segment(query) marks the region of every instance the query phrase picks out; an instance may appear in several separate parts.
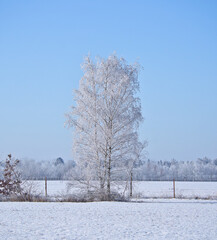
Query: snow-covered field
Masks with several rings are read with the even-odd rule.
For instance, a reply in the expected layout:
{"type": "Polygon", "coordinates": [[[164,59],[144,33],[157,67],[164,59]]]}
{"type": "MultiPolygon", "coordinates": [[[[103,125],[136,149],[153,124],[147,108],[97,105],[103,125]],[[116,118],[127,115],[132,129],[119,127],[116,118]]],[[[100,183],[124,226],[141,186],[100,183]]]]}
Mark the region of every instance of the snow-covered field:
{"type": "MultiPolygon", "coordinates": [[[[26,202],[0,202],[0,240],[20,240],[43,239],[50,240],[54,239],[58,240],[63,239],[77,240],[96,239],[128,239],[133,239],[137,240],[146,239],[156,240],[163,239],[174,240],[172,239],[213,240],[217,239],[217,228],[216,224],[217,216],[217,200],[190,200],[170,199],[173,195],[173,182],[134,182],[134,202],[104,202],[82,203],[74,203],[46,202],[42,203],[26,202]]],[[[217,182],[176,182],[176,195],[185,198],[199,197],[217,199],[217,182]]],[[[48,181],[48,196],[62,196],[68,193],[67,188],[67,181],[48,181]]],[[[35,181],[33,184],[37,191],[44,195],[44,181],[35,181]]],[[[73,188],[70,192],[74,192],[73,188]]]]}
{"type": "MultiPolygon", "coordinates": [[[[217,199],[217,182],[175,182],[175,189],[176,197],[183,198],[196,198],[194,197],[203,198],[212,198],[217,199]]],[[[142,181],[144,182],[139,182],[135,183],[135,195],[138,194],[139,196],[146,197],[158,197],[162,198],[167,197],[172,197],[173,195],[173,182],[154,182],[142,181]]]]}
{"type": "Polygon", "coordinates": [[[140,240],[144,239],[157,240],[163,239],[172,240],[176,239],[181,240],[213,240],[217,239],[217,227],[216,223],[217,217],[217,201],[175,200],[147,200],[143,203],[100,202],[88,203],[40,203],[18,202],[0,202],[0,240],[44,240],[55,240],[67,239],[71,240],[112,239],[112,240],[131,239],[140,240]]]}
{"type": "MultiPolygon", "coordinates": [[[[217,199],[217,182],[175,182],[176,196],[182,198],[208,198],[217,199]]],[[[173,182],[163,182],[145,181],[140,182],[134,182],[133,187],[133,191],[134,197],[138,199],[141,198],[168,198],[173,197],[173,182]]],[[[67,181],[48,181],[48,196],[59,196],[67,194],[67,181]]],[[[44,195],[45,183],[44,181],[34,181],[37,191],[44,195]]],[[[120,193],[123,189],[124,185],[123,185],[120,193]]],[[[72,192],[73,190],[69,191],[72,192]]]]}

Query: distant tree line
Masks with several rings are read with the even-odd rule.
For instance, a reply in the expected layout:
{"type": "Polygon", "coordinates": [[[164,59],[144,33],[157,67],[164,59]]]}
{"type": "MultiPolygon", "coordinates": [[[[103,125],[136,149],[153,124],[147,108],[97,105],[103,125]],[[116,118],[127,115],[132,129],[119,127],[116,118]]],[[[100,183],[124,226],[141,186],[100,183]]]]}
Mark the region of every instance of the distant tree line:
{"type": "MultiPolygon", "coordinates": [[[[217,159],[211,159],[204,157],[205,158],[200,158],[195,161],[176,161],[174,158],[170,161],[154,161],[149,159],[147,160],[141,160],[134,164],[133,173],[133,180],[144,181],[169,181],[174,179],[180,181],[217,181],[217,159]]],[[[22,159],[18,164],[18,168],[21,174],[22,179],[33,180],[41,180],[46,177],[50,180],[69,180],[80,177],[80,171],[73,160],[64,161],[62,158],[57,158],[56,160],[48,161],[39,161],[28,159],[22,159]]],[[[116,180],[128,180],[129,175],[121,169],[117,171],[116,180]]],[[[3,168],[5,163],[1,163],[0,178],[2,177],[3,172],[3,168]]]]}
{"type": "Polygon", "coordinates": [[[166,181],[174,179],[180,181],[217,181],[217,159],[212,160],[206,157],[202,158],[199,158],[195,161],[178,161],[174,159],[170,161],[154,161],[150,160],[142,161],[137,164],[134,169],[134,176],[136,180],[160,181],[166,181]]]}
{"type": "Polygon", "coordinates": [[[69,176],[74,174],[74,171],[76,171],[75,164],[76,163],[72,160],[64,161],[61,157],[57,158],[58,159],[47,161],[38,161],[29,159],[25,159],[21,160],[18,166],[20,170],[23,179],[32,180],[43,180],[46,176],[48,180],[62,180],[71,178],[69,176]]]}

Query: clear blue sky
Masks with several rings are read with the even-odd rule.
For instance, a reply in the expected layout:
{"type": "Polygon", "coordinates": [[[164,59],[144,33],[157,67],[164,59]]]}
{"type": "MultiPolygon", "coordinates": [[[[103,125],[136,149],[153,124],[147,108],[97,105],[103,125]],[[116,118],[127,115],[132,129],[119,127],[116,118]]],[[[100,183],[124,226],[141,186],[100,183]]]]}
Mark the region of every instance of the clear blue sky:
{"type": "Polygon", "coordinates": [[[106,57],[115,51],[117,55],[125,58],[130,64],[138,60],[144,68],[140,75],[142,108],[145,120],[140,130],[140,136],[149,142],[147,149],[148,157],[155,160],[169,160],[173,158],[180,160],[195,160],[199,157],[217,158],[217,1],[192,1],[152,1],[139,0],[89,1],[11,1],[1,0],[0,5],[0,158],[9,152],[18,157],[28,157],[38,159],[51,159],[60,156],[66,159],[71,159],[72,133],[64,128],[65,114],[72,103],[72,90],[77,87],[82,74],[80,66],[85,55],[99,56],[106,57]]]}

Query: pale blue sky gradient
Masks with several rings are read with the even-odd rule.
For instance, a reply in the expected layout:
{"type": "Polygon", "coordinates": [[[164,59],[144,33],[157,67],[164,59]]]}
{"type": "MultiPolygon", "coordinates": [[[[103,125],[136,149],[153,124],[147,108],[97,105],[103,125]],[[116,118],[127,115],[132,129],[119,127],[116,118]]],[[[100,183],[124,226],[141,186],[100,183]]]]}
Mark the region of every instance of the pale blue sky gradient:
{"type": "Polygon", "coordinates": [[[64,128],[65,115],[72,103],[72,90],[78,87],[79,79],[83,76],[80,66],[85,55],[89,53],[94,57],[99,56],[106,57],[115,51],[119,57],[124,57],[130,64],[138,60],[143,67],[140,75],[142,108],[145,120],[140,130],[140,136],[149,142],[147,149],[148,157],[155,160],[169,160],[173,158],[180,160],[195,160],[199,157],[217,158],[217,1],[188,1],[137,1],[122,0],[110,1],[10,1],[2,0],[0,4],[0,158],[9,152],[18,157],[29,157],[37,159],[51,159],[60,156],[66,159],[72,159],[72,132],[64,128]]]}

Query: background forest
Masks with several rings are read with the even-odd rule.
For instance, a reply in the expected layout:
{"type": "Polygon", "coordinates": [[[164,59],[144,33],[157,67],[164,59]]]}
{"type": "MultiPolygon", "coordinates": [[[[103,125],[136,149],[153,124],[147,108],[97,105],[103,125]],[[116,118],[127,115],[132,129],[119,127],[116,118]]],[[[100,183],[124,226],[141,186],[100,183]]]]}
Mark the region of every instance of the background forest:
{"type": "MultiPolygon", "coordinates": [[[[167,161],[159,160],[161,161],[145,160],[141,160],[134,165],[133,173],[134,179],[140,181],[144,180],[155,181],[165,181],[175,179],[179,181],[217,181],[217,159],[210,159],[205,157],[203,158],[199,158],[195,161],[177,161],[173,158],[171,161],[167,161]]],[[[74,177],[79,175],[79,170],[73,160],[69,160],[65,161],[61,158],[56,158],[58,159],[47,161],[38,161],[31,159],[22,159],[19,164],[18,167],[21,173],[22,179],[37,180],[41,180],[46,177],[51,180],[69,180],[74,177]]],[[[117,180],[128,180],[128,175],[121,171],[120,171],[117,177],[117,180]]],[[[4,164],[2,161],[0,173],[1,175],[4,164]]]]}

